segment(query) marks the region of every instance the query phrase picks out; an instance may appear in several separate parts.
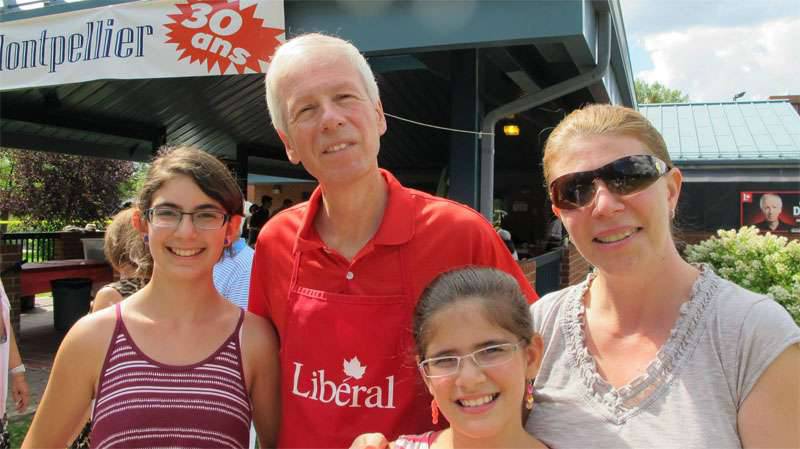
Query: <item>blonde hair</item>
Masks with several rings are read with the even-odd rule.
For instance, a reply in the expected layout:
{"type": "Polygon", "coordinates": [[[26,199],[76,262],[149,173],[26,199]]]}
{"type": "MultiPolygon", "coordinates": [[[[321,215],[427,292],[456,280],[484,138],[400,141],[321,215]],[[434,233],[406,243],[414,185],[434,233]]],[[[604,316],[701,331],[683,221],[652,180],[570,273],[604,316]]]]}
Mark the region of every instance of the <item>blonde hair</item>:
{"type": "Polygon", "coordinates": [[[645,145],[652,154],[665,162],[671,167],[673,166],[665,141],[657,129],[641,113],[626,107],[603,104],[592,104],[572,112],[563,119],[552,132],[548,138],[544,148],[543,167],[545,181],[548,186],[551,181],[551,169],[554,162],[569,146],[574,139],[594,135],[621,135],[635,138],[645,145]]]}
{"type": "Polygon", "coordinates": [[[279,81],[299,63],[309,62],[306,58],[313,51],[315,56],[323,56],[329,60],[338,57],[344,58],[348,63],[358,71],[368,96],[374,105],[379,101],[379,91],[375,77],[366,59],[352,43],[340,38],[319,33],[308,33],[293,38],[278,48],[272,58],[265,78],[266,100],[270,116],[274,127],[279,131],[286,132],[287,124],[280,96],[279,81]]]}
{"type": "Polygon", "coordinates": [[[116,214],[105,232],[104,241],[104,254],[115,270],[121,273],[127,266],[133,269],[133,277],[148,280],[152,273],[153,261],[148,249],[142,238],[132,224],[132,218],[134,214],[134,208],[128,208],[116,214]]]}

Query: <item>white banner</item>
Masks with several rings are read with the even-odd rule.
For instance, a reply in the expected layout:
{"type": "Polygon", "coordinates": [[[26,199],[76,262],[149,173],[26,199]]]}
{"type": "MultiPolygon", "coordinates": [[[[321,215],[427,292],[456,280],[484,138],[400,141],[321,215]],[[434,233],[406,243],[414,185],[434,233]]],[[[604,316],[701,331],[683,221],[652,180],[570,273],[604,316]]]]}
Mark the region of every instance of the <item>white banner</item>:
{"type": "Polygon", "coordinates": [[[71,83],[100,79],[135,79],[236,74],[265,72],[270,57],[285,37],[284,6],[282,0],[233,1],[217,0],[149,0],[122,4],[2,23],[0,34],[0,90],[4,90],[71,83]]]}

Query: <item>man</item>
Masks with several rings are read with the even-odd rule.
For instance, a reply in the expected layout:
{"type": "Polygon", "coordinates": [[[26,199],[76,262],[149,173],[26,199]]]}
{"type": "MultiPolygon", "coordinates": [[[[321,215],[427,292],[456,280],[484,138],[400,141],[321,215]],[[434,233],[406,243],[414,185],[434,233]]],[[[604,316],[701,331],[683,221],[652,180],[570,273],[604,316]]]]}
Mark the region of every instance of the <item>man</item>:
{"type": "Polygon", "coordinates": [[[263,195],[261,199],[261,206],[256,210],[252,212],[249,223],[249,243],[253,245],[261,229],[270,217],[270,209],[272,205],[272,198],[267,195],[263,195]]]}
{"type": "MultiPolygon", "coordinates": [[[[215,287],[221,295],[246,311],[248,303],[249,288],[254,250],[249,246],[244,238],[239,238],[224,250],[222,258],[216,263],[213,269],[213,280],[215,287]]],[[[248,210],[247,203],[244,210],[248,210]]],[[[240,226],[244,224],[243,220],[240,226]]]]}
{"type": "Polygon", "coordinates": [[[385,432],[389,437],[402,433],[417,433],[430,429],[431,400],[417,372],[410,333],[413,308],[423,288],[439,273],[463,265],[495,266],[516,276],[530,301],[537,297],[491,225],[473,210],[462,205],[401,186],[390,173],[377,167],[380,138],[387,128],[375,80],[367,62],[354,46],[340,39],[317,34],[299,36],[279,48],[273,58],[266,79],[267,102],[272,121],[292,163],[301,164],[320,184],[307,201],[272,218],[258,235],[248,310],[273,320],[281,340],[282,392],[282,425],[278,447],[347,447],[355,436],[366,431],[385,432]]]}
{"type": "Polygon", "coordinates": [[[756,225],[761,231],[776,232],[788,232],[790,227],[786,224],[780,221],[779,217],[782,211],[782,199],[778,194],[766,193],[761,196],[759,204],[760,208],[765,219],[756,225]]]}

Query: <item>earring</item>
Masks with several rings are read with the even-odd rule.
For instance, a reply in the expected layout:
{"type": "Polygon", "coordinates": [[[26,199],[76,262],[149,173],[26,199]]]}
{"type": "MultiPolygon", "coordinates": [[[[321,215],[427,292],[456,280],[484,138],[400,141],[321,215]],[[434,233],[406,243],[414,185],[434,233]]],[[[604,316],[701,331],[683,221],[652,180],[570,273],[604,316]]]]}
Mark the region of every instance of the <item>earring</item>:
{"type": "Polygon", "coordinates": [[[146,233],[143,237],[143,240],[145,244],[148,244],[149,242],[149,237],[146,233]]]}
{"type": "Polygon", "coordinates": [[[675,219],[675,209],[671,209],[670,212],[670,219],[673,220],[675,219]]]}
{"type": "Polygon", "coordinates": [[[527,410],[531,410],[534,404],[533,385],[533,380],[529,379],[526,383],[526,387],[525,406],[527,410]]]}
{"type": "Polygon", "coordinates": [[[228,238],[226,237],[225,236],[224,242],[224,246],[228,246],[229,242],[228,238]]]}
{"type": "Polygon", "coordinates": [[[432,399],[431,404],[431,410],[432,424],[438,424],[439,418],[439,410],[437,401],[434,399],[432,399]]]}

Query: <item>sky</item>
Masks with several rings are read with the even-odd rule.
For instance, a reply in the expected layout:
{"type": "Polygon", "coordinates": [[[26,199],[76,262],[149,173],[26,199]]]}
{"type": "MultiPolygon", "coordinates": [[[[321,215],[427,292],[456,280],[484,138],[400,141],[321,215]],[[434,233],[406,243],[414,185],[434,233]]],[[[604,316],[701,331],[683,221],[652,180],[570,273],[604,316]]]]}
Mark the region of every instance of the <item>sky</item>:
{"type": "Polygon", "coordinates": [[[730,101],[735,94],[745,91],[744,100],[763,100],[772,95],[800,94],[800,0],[621,0],[626,31],[634,76],[649,82],[655,81],[688,94],[690,101],[730,101]]]}

